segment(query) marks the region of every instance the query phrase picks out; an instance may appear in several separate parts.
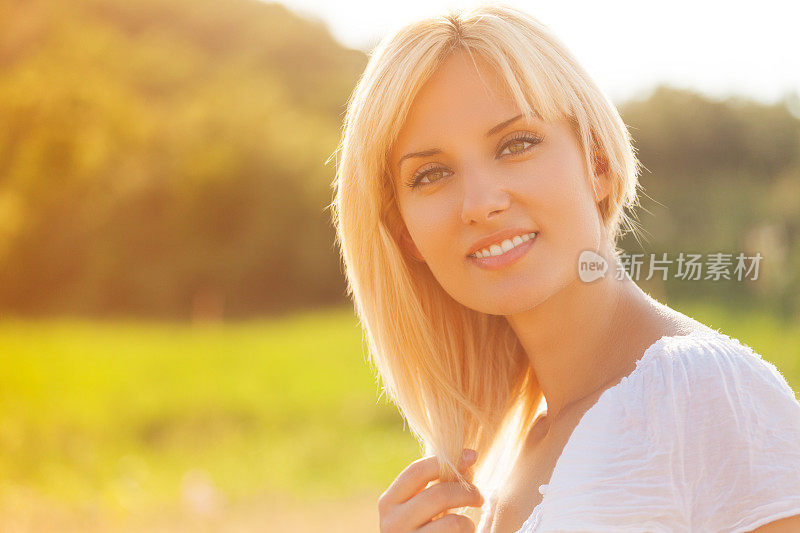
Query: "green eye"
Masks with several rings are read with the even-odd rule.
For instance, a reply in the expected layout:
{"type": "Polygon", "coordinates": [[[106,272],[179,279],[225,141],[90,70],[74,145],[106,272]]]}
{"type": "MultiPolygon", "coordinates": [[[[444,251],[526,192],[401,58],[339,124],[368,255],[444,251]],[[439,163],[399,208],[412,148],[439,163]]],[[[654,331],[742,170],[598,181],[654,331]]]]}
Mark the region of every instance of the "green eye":
{"type": "MultiPolygon", "coordinates": [[[[526,146],[525,147],[526,141],[515,141],[507,145],[507,149],[512,153],[519,153],[525,150],[526,146]]],[[[526,144],[532,144],[531,142],[526,144]]]]}
{"type": "MultiPolygon", "coordinates": [[[[529,132],[522,132],[516,133],[502,145],[495,157],[516,156],[527,152],[544,140],[544,137],[539,137],[529,132]]],[[[413,189],[421,185],[431,185],[453,174],[453,172],[447,170],[445,167],[435,165],[422,168],[414,173],[412,177],[407,181],[406,186],[413,189]]]]}
{"type": "Polygon", "coordinates": [[[407,185],[413,189],[419,185],[426,185],[434,183],[442,179],[448,175],[452,174],[452,172],[448,172],[442,167],[435,167],[427,169],[421,170],[415,173],[407,185]],[[428,182],[423,182],[420,180],[428,178],[428,182]]]}
{"type": "Polygon", "coordinates": [[[539,144],[544,139],[525,132],[519,132],[511,139],[503,145],[498,154],[498,156],[511,155],[511,156],[520,154],[530,150],[532,146],[539,144]]]}

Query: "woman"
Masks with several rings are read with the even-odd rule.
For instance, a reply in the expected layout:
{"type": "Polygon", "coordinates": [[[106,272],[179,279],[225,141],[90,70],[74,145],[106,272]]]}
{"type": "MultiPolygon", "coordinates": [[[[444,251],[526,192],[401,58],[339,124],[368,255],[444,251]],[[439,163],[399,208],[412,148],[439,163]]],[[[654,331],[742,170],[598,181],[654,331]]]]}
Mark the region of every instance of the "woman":
{"type": "Polygon", "coordinates": [[[383,532],[480,531],[740,531],[800,526],[800,405],[778,369],[745,346],[650,298],[627,276],[612,275],[618,265],[616,239],[634,226],[625,210],[635,204],[639,165],[619,113],[555,37],[533,17],[508,7],[488,6],[414,23],[379,43],[350,101],[341,142],[333,214],[349,285],[377,370],[428,455],[405,468],[378,501],[383,532]],[[594,281],[581,281],[577,262],[588,253],[593,263],[608,269],[594,281]]]}

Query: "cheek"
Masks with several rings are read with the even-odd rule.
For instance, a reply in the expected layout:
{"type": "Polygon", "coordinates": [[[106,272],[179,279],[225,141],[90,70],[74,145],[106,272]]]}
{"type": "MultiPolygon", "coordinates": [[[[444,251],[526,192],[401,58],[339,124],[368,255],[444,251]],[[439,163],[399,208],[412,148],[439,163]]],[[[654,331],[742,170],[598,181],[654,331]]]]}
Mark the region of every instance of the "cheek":
{"type": "Polygon", "coordinates": [[[545,225],[571,226],[578,222],[585,224],[587,215],[592,213],[593,202],[589,186],[583,173],[583,164],[572,154],[562,154],[555,152],[536,160],[524,181],[524,195],[533,203],[534,211],[542,214],[541,223],[545,225]]]}
{"type": "Polygon", "coordinates": [[[429,255],[439,249],[448,238],[447,221],[452,215],[449,211],[438,202],[427,202],[423,200],[411,202],[405,206],[404,217],[408,230],[418,249],[425,255],[429,255]]]}

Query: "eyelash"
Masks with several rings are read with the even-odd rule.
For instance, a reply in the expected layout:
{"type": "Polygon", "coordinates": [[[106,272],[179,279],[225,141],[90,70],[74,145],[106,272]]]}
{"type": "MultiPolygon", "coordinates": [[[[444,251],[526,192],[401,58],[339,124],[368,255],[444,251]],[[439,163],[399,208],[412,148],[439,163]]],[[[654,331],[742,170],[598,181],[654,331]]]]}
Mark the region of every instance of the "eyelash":
{"type": "MultiPolygon", "coordinates": [[[[531,145],[516,153],[505,154],[511,157],[522,154],[527,152],[540,143],[544,138],[525,132],[519,132],[515,134],[499,148],[496,156],[501,157],[502,152],[510,145],[520,140],[529,142],[531,145]]],[[[407,181],[407,186],[413,189],[420,185],[430,185],[437,182],[420,183],[421,179],[429,174],[434,173],[443,169],[440,165],[415,172],[411,179],[407,181]]]]}

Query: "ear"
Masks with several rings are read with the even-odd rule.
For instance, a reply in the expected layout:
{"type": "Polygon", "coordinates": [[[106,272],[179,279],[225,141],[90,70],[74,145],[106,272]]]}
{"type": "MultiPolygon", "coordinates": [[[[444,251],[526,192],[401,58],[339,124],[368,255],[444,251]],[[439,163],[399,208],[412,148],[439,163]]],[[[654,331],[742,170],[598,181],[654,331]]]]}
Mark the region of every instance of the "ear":
{"type": "Polygon", "coordinates": [[[594,164],[593,188],[595,196],[595,203],[599,203],[609,195],[611,191],[611,179],[609,173],[609,165],[606,159],[597,159],[594,164]]]}
{"type": "Polygon", "coordinates": [[[404,224],[401,235],[401,248],[404,253],[410,256],[415,260],[419,262],[425,262],[425,260],[414,243],[404,224]]]}

